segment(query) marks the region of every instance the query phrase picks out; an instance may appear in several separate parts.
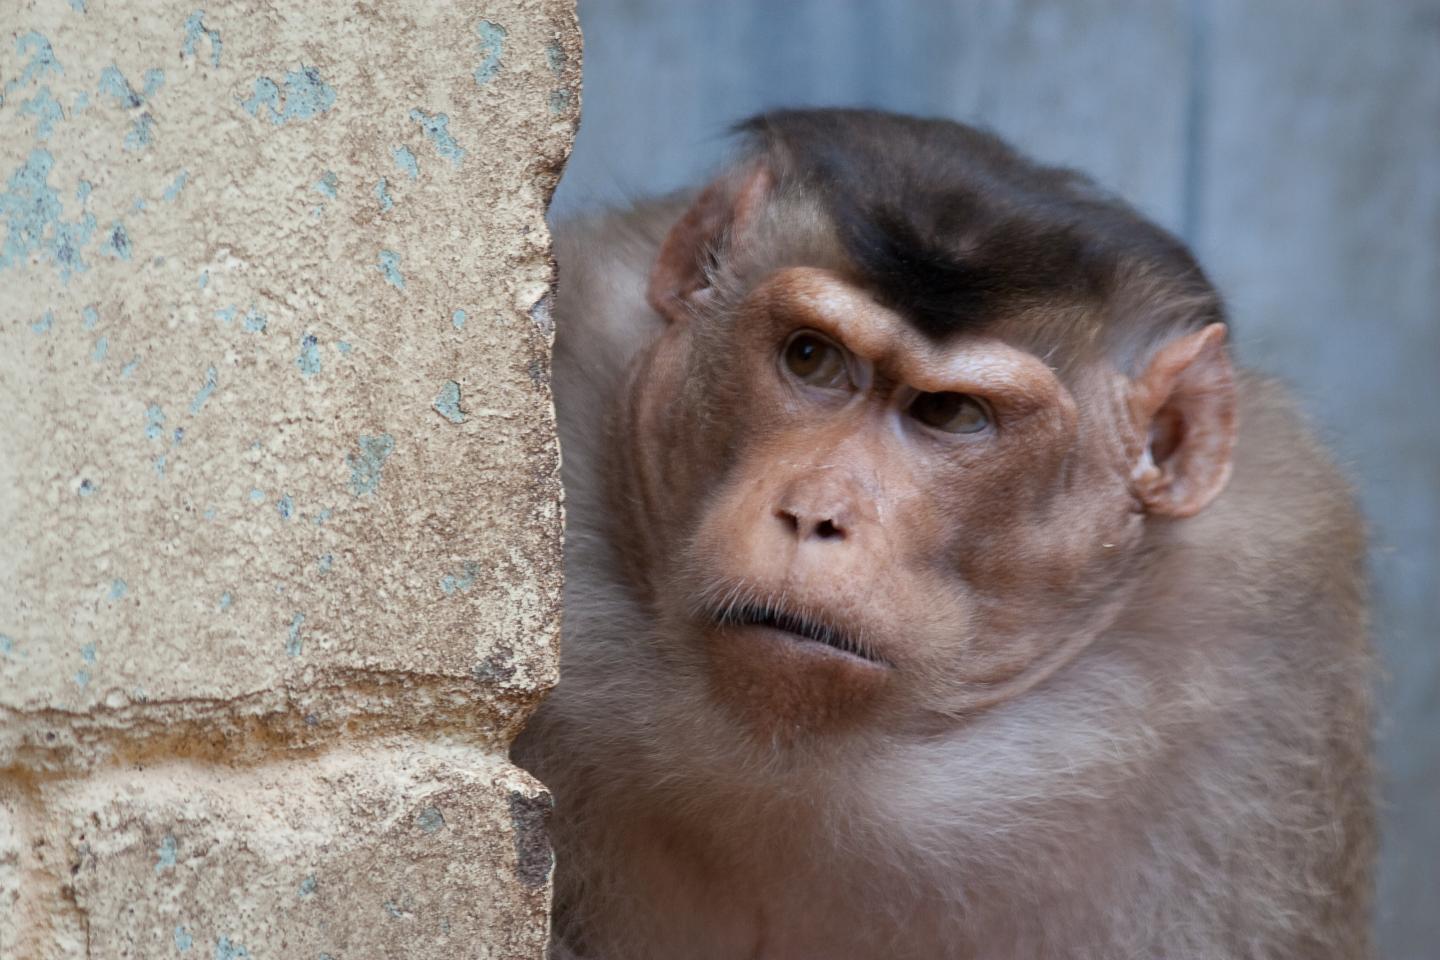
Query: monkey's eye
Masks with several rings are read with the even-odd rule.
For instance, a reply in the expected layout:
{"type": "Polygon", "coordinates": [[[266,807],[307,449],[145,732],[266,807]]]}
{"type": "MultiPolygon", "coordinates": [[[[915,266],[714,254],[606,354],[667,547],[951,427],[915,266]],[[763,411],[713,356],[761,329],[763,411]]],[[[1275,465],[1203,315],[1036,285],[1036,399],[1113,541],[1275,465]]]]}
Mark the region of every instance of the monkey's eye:
{"type": "Polygon", "coordinates": [[[816,334],[802,331],[794,335],[785,346],[783,357],[786,368],[796,377],[807,384],[829,388],[847,387],[850,382],[849,374],[844,355],[840,348],[816,334]]]}
{"type": "Polygon", "coordinates": [[[970,395],[952,392],[920,393],[909,406],[908,412],[923,424],[944,432],[963,434],[977,433],[985,429],[991,422],[988,410],[982,401],[970,395]]]}

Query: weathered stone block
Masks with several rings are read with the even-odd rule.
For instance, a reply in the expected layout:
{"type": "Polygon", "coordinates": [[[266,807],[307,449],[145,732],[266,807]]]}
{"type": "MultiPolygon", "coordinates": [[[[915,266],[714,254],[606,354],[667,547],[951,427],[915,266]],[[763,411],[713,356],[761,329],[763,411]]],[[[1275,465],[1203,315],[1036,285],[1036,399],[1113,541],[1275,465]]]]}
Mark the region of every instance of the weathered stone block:
{"type": "Polygon", "coordinates": [[[47,786],[40,792],[45,824],[28,836],[25,858],[35,874],[62,879],[12,896],[14,914],[30,931],[45,933],[16,941],[17,955],[114,957],[378,956],[540,956],[545,942],[544,914],[547,907],[550,859],[542,822],[549,798],[527,777],[481,749],[399,740],[238,769],[176,761],[140,770],[114,770],[47,786]]]}
{"type": "Polygon", "coordinates": [[[505,0],[473,6],[220,3],[199,7],[161,0],[0,1],[0,639],[0,956],[161,956],[182,947],[233,960],[265,944],[269,955],[539,955],[548,887],[529,784],[503,760],[511,736],[555,678],[562,513],[549,385],[549,239],[542,219],[578,118],[579,41],[570,0],[505,0]]]}

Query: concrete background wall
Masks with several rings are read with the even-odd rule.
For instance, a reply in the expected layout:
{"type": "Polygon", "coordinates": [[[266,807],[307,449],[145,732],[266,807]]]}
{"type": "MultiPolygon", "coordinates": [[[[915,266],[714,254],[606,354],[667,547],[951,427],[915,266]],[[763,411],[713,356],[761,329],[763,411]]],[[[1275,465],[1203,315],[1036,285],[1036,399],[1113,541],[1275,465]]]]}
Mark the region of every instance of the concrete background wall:
{"type": "Polygon", "coordinates": [[[580,48],[570,0],[434,4],[0,0],[0,957],[541,957],[549,897],[548,796],[504,759],[509,739],[555,675],[561,514],[548,378],[550,258],[543,214],[578,119],[580,48]]]}
{"type": "Polygon", "coordinates": [[[587,45],[585,121],[555,203],[559,216],[592,203],[669,190],[703,177],[723,153],[725,127],[751,112],[783,105],[869,105],[980,122],[1045,160],[1081,167],[1189,240],[1229,300],[1241,359],[1289,378],[1359,487],[1374,533],[1375,625],[1386,675],[1377,701],[1385,799],[1378,938],[1390,960],[1434,960],[1440,938],[1440,540],[1440,180],[1440,0],[770,0],[585,0],[580,9],[587,45]]]}

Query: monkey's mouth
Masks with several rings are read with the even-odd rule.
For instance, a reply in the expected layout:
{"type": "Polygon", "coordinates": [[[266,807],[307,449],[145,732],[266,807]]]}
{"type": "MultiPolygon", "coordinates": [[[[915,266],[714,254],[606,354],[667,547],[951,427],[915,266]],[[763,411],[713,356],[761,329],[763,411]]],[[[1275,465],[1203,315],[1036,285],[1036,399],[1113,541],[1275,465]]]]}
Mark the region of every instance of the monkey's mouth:
{"type": "Polygon", "coordinates": [[[778,631],[807,642],[823,645],[843,654],[881,666],[888,667],[892,665],[851,634],[837,628],[771,605],[750,603],[738,605],[715,611],[712,616],[717,625],[724,627],[758,627],[778,631]]]}

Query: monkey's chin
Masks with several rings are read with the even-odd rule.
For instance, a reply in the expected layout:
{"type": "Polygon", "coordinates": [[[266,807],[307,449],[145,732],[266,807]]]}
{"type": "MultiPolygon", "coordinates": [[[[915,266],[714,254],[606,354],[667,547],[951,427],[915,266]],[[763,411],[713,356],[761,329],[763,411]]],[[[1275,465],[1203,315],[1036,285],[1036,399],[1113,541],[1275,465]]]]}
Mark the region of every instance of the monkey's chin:
{"type": "Polygon", "coordinates": [[[802,733],[837,730],[861,723],[892,680],[894,668],[883,661],[785,629],[759,624],[726,624],[709,627],[703,638],[714,694],[768,740],[802,733]]]}

